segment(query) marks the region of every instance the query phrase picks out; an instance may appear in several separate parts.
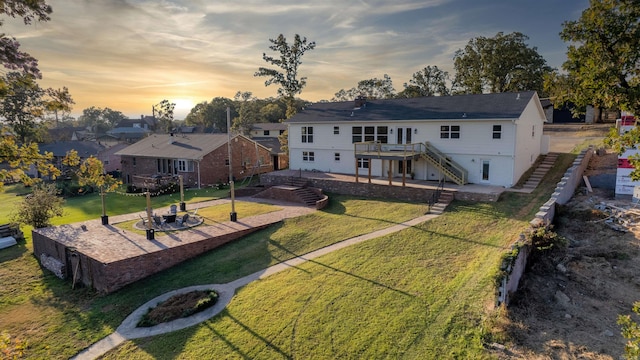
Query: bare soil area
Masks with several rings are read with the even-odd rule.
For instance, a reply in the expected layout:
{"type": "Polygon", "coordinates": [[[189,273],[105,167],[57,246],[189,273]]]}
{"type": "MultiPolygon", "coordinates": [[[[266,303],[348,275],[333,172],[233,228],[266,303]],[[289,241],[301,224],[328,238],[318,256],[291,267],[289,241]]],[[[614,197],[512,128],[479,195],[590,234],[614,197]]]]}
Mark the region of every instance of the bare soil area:
{"type": "MultiPolygon", "coordinates": [[[[515,343],[506,345],[506,349],[497,355],[502,359],[619,359],[623,357],[626,340],[621,335],[617,320],[619,314],[630,314],[634,302],[640,300],[640,223],[640,216],[630,215],[622,227],[625,231],[614,230],[609,224],[613,217],[601,208],[606,204],[621,208],[632,208],[631,199],[615,199],[612,188],[594,188],[591,194],[584,188],[580,188],[568,204],[559,208],[555,230],[568,240],[566,248],[556,249],[542,257],[533,258],[521,282],[520,288],[507,312],[509,321],[506,330],[515,343]]],[[[617,165],[617,154],[600,152],[594,156],[585,175],[595,177],[605,174],[615,174],[617,165]]]]}

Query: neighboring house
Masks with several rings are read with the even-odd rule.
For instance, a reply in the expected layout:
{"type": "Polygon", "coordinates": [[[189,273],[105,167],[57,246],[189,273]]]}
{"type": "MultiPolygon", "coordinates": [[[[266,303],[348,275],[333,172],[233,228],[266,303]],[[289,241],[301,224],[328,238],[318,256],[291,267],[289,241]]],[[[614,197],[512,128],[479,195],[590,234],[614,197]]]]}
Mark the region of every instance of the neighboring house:
{"type": "Polygon", "coordinates": [[[153,116],[149,116],[141,115],[140,119],[124,119],[119,122],[114,128],[128,128],[132,127],[145,129],[153,132],[156,128],[158,123],[156,118],[153,116]]]}
{"type": "MultiPolygon", "coordinates": [[[[105,147],[93,141],[62,141],[48,144],[43,144],[39,145],[39,150],[42,154],[49,152],[53,154],[53,158],[52,162],[57,168],[62,169],[66,168],[62,163],[63,158],[71,151],[76,150],[81,161],[93,156],[97,158],[99,153],[105,149],[105,147]]],[[[35,175],[35,168],[29,171],[33,175],[35,175]]]]}
{"type": "Polygon", "coordinates": [[[437,181],[442,178],[461,184],[469,183],[486,184],[510,187],[516,184],[520,178],[548,148],[548,137],[542,134],[545,115],[536,92],[508,93],[428,97],[403,99],[373,100],[358,99],[354,102],[317,103],[309,106],[288,120],[290,168],[380,177],[415,176],[416,179],[437,181]]]}
{"type": "Polygon", "coordinates": [[[121,156],[115,154],[119,151],[129,146],[129,144],[123,143],[119,143],[106,148],[98,153],[97,158],[103,163],[104,171],[108,173],[121,170],[121,156]]]}
{"type": "Polygon", "coordinates": [[[272,160],[271,160],[274,166],[274,170],[279,170],[288,168],[288,154],[281,149],[281,144],[278,138],[270,137],[254,137],[251,139],[255,141],[259,144],[270,150],[272,160]]]}
{"type": "Polygon", "coordinates": [[[108,136],[109,135],[119,140],[119,142],[134,143],[147,136],[152,133],[152,131],[144,128],[138,127],[117,127],[113,129],[106,132],[108,136]]]}
{"type": "MultiPolygon", "coordinates": [[[[229,176],[229,169],[228,134],[153,134],[115,153],[121,157],[121,169],[124,183],[135,184],[138,178],[145,178],[162,177],[182,175],[184,183],[189,186],[202,187],[228,182],[229,176]]],[[[242,135],[234,135],[231,140],[232,154],[232,166],[234,178],[239,179],[258,174],[273,171],[273,166],[269,150],[263,146],[242,135]]]]}
{"type": "Polygon", "coordinates": [[[257,137],[261,138],[270,137],[276,138],[287,130],[287,124],[283,123],[255,123],[252,128],[249,134],[251,138],[257,137]]]}

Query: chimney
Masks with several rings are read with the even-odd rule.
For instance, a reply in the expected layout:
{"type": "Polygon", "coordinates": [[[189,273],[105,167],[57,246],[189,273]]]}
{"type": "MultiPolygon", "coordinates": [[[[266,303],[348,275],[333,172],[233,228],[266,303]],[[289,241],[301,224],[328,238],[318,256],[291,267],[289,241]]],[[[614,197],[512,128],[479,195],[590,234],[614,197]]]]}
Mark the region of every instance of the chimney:
{"type": "Polygon", "coordinates": [[[355,100],[355,107],[358,108],[359,108],[365,105],[366,103],[366,98],[362,96],[358,96],[355,100]]]}
{"type": "Polygon", "coordinates": [[[174,142],[174,135],[172,131],[170,134],[168,143],[171,144],[175,143],[174,142]]]}
{"type": "Polygon", "coordinates": [[[141,114],[141,120],[144,120],[144,116],[145,115],[141,114]]]}

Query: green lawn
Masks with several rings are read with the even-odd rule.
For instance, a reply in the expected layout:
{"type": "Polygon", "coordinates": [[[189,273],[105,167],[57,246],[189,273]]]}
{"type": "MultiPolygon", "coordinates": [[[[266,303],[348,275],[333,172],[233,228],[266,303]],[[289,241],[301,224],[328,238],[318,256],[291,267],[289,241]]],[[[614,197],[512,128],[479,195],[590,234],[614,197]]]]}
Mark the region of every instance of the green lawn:
{"type": "MultiPolygon", "coordinates": [[[[574,156],[563,153],[559,159],[564,169],[551,171],[540,188],[532,194],[507,193],[496,203],[453,202],[444,215],[436,219],[391,235],[341,250],[242,288],[224,312],[204,323],[175,333],[127,342],[104,358],[177,359],[210,358],[325,358],[485,358],[483,342],[493,336],[489,319],[493,318],[494,285],[501,253],[528,224],[540,205],[546,201],[574,156]]],[[[423,205],[330,195],[330,204],[325,210],[276,225],[131,285],[113,294],[101,297],[86,289],[71,291],[70,284],[42,271],[30,252],[30,239],[17,256],[0,260],[0,328],[29,343],[27,358],[67,358],[113,331],[128,314],[144,302],[169,290],[197,284],[225,283],[284,260],[342,240],[401,222],[424,213],[423,205]]]]}

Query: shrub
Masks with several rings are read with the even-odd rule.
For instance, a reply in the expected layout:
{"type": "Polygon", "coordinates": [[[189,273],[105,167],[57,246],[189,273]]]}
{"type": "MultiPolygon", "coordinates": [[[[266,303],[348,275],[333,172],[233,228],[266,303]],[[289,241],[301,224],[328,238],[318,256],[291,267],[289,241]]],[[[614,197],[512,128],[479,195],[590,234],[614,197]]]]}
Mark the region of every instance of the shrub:
{"type": "Polygon", "coordinates": [[[188,293],[175,295],[153,308],[150,308],[148,312],[143,315],[137,325],[139,327],[151,327],[163,322],[171,321],[181,317],[187,317],[204,310],[214,305],[217,301],[219,296],[214,290],[209,290],[205,291],[193,291],[188,293]]]}

